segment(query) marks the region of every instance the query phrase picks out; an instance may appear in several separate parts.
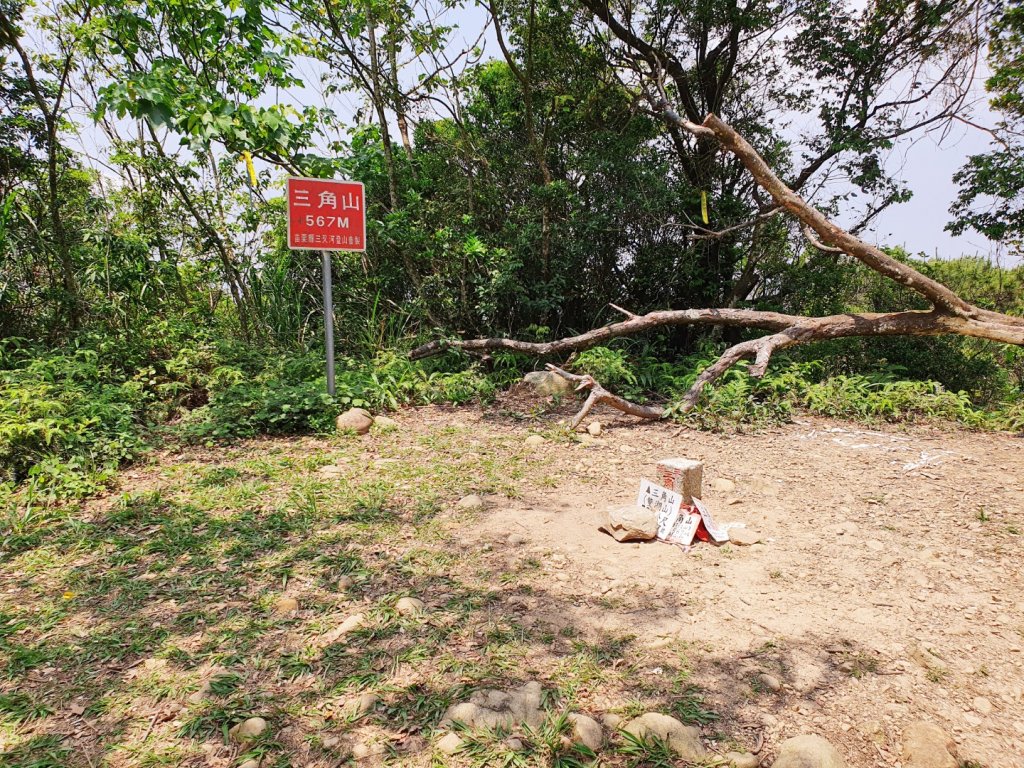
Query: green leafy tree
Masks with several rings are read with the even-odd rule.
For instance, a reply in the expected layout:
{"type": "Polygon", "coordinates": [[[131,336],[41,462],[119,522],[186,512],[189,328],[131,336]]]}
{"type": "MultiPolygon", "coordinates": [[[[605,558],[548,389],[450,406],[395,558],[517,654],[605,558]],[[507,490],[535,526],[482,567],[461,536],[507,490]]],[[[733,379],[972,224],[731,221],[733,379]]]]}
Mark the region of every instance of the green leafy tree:
{"type": "Polygon", "coordinates": [[[957,235],[970,228],[1020,254],[1024,245],[1024,95],[1024,8],[1018,3],[1000,2],[995,4],[989,32],[988,62],[992,72],[985,85],[990,94],[992,107],[1002,113],[1003,119],[992,135],[1001,148],[988,153],[972,156],[954,178],[962,186],[959,195],[951,210],[955,218],[947,228],[957,235]]]}

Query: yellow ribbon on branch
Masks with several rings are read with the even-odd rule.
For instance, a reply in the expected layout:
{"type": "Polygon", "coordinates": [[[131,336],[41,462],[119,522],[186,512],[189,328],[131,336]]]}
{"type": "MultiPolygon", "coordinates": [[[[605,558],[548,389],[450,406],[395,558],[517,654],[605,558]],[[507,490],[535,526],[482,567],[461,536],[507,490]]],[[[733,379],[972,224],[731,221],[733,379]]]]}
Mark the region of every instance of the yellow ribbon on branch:
{"type": "Polygon", "coordinates": [[[707,193],[702,190],[701,193],[701,210],[702,220],[705,225],[709,224],[708,206],[707,197],[707,193]]]}
{"type": "Polygon", "coordinates": [[[258,185],[258,179],[252,159],[251,153],[247,151],[242,151],[241,158],[245,163],[248,173],[251,187],[255,189],[258,185]]]}

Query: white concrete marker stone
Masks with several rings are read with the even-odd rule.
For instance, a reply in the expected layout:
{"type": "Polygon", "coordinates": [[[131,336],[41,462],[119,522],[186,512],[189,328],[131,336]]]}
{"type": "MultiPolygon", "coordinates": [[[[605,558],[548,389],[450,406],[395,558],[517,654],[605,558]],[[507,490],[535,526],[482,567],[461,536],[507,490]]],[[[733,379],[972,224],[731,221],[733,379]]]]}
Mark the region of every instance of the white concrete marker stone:
{"type": "Polygon", "coordinates": [[[682,458],[668,458],[658,462],[656,472],[659,482],[665,487],[678,493],[682,496],[682,503],[689,505],[694,497],[703,499],[702,486],[704,462],[682,458]]]}

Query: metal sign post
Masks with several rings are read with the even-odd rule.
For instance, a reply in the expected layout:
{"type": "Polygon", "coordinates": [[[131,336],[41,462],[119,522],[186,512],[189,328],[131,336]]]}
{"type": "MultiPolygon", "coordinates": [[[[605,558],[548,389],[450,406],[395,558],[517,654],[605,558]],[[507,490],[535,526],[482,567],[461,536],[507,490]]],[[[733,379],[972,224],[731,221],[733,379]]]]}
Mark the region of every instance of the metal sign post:
{"type": "Polygon", "coordinates": [[[336,392],[335,379],[335,363],[333,303],[332,294],[332,255],[329,250],[321,250],[322,258],[323,291],[325,333],[327,390],[329,395],[334,396],[336,392]]]}
{"type": "Polygon", "coordinates": [[[332,397],[336,394],[332,287],[332,252],[337,251],[366,251],[365,194],[363,184],[359,182],[290,177],[287,181],[288,225],[288,247],[297,250],[319,250],[322,258],[327,390],[332,397]]]}

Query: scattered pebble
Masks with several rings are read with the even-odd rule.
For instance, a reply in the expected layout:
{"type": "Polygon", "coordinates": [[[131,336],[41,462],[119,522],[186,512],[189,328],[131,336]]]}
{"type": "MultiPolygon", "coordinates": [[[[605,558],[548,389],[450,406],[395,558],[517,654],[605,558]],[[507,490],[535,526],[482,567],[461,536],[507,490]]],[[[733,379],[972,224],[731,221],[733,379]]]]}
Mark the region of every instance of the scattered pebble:
{"type": "Polygon", "coordinates": [[[294,597],[286,596],[281,596],[274,602],[274,613],[280,616],[293,616],[298,610],[299,606],[298,602],[294,597]]]}
{"type": "Polygon", "coordinates": [[[525,439],[524,444],[528,447],[538,447],[544,445],[546,441],[545,438],[539,435],[530,435],[525,439]]]}
{"type": "Polygon", "coordinates": [[[576,743],[581,743],[593,751],[600,749],[604,742],[603,730],[596,720],[586,715],[575,713],[569,713],[568,718],[573,724],[573,738],[576,743]]]}
{"type": "Polygon", "coordinates": [[[374,418],[374,426],[381,431],[391,431],[399,428],[399,422],[389,417],[381,415],[374,418]]]}
{"type": "Polygon", "coordinates": [[[450,755],[455,753],[462,749],[463,743],[460,737],[454,733],[448,733],[437,742],[437,748],[441,753],[450,755]]]}
{"type": "Polygon", "coordinates": [[[265,732],[268,726],[266,720],[260,717],[252,717],[236,725],[229,730],[228,734],[230,740],[239,743],[245,742],[253,739],[265,732]]]}
{"type": "Polygon", "coordinates": [[[338,432],[353,432],[360,435],[364,435],[369,432],[374,423],[373,417],[365,410],[361,408],[353,408],[337,416],[336,422],[336,428],[338,432]]]}
{"type": "Polygon", "coordinates": [[[483,498],[480,495],[472,494],[464,497],[456,504],[457,508],[465,510],[474,511],[482,510],[485,505],[483,498]]]}
{"type": "Polygon", "coordinates": [[[762,539],[761,535],[752,529],[744,527],[742,528],[733,528],[728,531],[729,537],[729,542],[738,546],[750,546],[759,543],[762,539]]]}
{"type": "Polygon", "coordinates": [[[780,746],[778,756],[773,764],[773,768],[807,768],[811,766],[815,768],[846,768],[846,763],[835,747],[823,738],[816,735],[802,735],[785,740],[780,746]]]}
{"type": "Polygon", "coordinates": [[[423,614],[425,610],[425,604],[421,599],[413,597],[403,597],[396,602],[395,609],[398,614],[405,616],[418,616],[423,614]]]}
{"type": "Polygon", "coordinates": [[[905,768],[958,768],[959,762],[955,756],[955,745],[951,738],[937,725],[924,721],[914,721],[905,728],[902,738],[902,752],[905,768]]]}
{"type": "Polygon", "coordinates": [[[766,673],[762,673],[757,676],[756,681],[761,684],[764,688],[776,693],[780,692],[782,689],[782,683],[776,676],[766,673]]]}
{"type": "Polygon", "coordinates": [[[521,546],[527,543],[528,541],[527,537],[522,534],[514,533],[509,536],[507,540],[508,544],[515,546],[521,546]]]}
{"type": "Polygon", "coordinates": [[[590,423],[587,427],[587,431],[592,437],[596,437],[600,436],[602,432],[603,426],[599,421],[595,421],[590,423]]]}
{"type": "Polygon", "coordinates": [[[355,583],[354,578],[349,575],[341,575],[338,579],[337,587],[339,591],[344,591],[353,587],[355,583]]]}
{"type": "Polygon", "coordinates": [[[366,619],[365,615],[361,613],[356,613],[344,620],[338,627],[325,633],[321,638],[321,642],[325,644],[330,644],[336,642],[350,632],[361,627],[365,623],[366,619]]]}
{"type": "Polygon", "coordinates": [[[753,754],[732,751],[725,754],[725,759],[731,764],[732,768],[756,768],[760,765],[760,760],[758,756],[753,754]]]}

